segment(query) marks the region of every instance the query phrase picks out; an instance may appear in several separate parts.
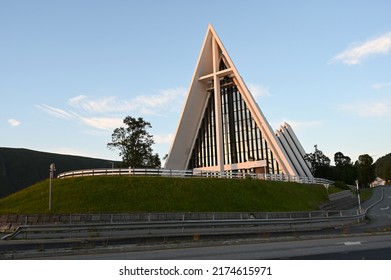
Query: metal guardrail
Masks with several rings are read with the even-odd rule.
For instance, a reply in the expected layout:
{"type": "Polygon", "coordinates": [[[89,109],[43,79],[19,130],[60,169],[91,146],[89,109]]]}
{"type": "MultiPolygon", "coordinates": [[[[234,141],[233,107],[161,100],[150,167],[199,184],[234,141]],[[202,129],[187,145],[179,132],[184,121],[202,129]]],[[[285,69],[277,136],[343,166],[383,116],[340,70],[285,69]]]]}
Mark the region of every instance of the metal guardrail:
{"type": "Polygon", "coordinates": [[[308,184],[331,184],[335,182],[323,178],[307,177],[299,177],[281,174],[265,174],[247,173],[227,171],[222,172],[214,171],[184,170],[161,169],[127,168],[117,168],[115,169],[90,169],[70,171],[59,174],[56,178],[64,178],[90,176],[116,176],[120,175],[133,176],[151,176],[174,177],[186,178],[187,177],[205,177],[220,178],[243,179],[248,178],[264,180],[305,183],[308,184]]]}
{"type": "MultiPolygon", "coordinates": [[[[72,223],[72,219],[68,224],[64,224],[21,225],[12,233],[3,237],[2,239],[13,239],[20,235],[23,238],[34,237],[34,235],[43,236],[51,236],[56,238],[63,237],[72,237],[86,235],[93,233],[98,235],[102,234],[111,236],[114,232],[117,236],[125,232],[127,236],[134,234],[148,235],[153,231],[160,231],[160,234],[175,235],[183,235],[187,230],[187,234],[193,234],[202,230],[205,232],[216,232],[223,233],[235,231],[257,232],[262,231],[269,232],[273,231],[296,230],[308,228],[312,229],[317,228],[326,228],[361,222],[364,218],[366,213],[359,213],[355,210],[342,210],[340,211],[327,211],[297,212],[277,213],[273,212],[265,213],[225,213],[226,217],[224,218],[221,213],[197,213],[204,219],[186,219],[191,213],[172,213],[176,215],[176,220],[159,220],[155,214],[144,215],[145,220],[141,221],[127,222],[113,222],[113,215],[109,221],[104,223],[72,223]]],[[[162,218],[165,214],[168,219],[171,213],[160,213],[162,218]]]]}

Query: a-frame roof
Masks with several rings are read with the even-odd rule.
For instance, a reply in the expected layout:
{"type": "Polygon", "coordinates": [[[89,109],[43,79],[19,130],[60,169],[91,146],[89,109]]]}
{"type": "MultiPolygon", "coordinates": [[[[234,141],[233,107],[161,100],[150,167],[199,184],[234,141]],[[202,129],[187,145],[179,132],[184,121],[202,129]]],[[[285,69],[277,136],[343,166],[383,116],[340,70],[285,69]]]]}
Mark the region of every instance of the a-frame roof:
{"type": "Polygon", "coordinates": [[[267,120],[252,96],[220,39],[213,27],[209,25],[195,69],[184,106],[177,129],[176,134],[166,161],[165,168],[182,170],[187,168],[190,156],[197,134],[210,93],[207,90],[213,80],[228,75],[234,82],[241,94],[257,125],[260,129],[278,162],[283,173],[293,175],[297,175],[292,166],[284,150],[281,146],[267,120]],[[221,61],[226,65],[223,69],[219,71],[219,65],[221,61]]]}

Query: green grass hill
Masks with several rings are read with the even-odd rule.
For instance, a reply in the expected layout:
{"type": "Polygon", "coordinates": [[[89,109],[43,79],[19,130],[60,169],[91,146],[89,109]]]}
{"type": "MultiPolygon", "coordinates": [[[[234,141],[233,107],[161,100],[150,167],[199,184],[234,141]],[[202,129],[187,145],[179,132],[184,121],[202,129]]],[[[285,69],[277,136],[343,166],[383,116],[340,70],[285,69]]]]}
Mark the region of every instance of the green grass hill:
{"type": "Polygon", "coordinates": [[[99,159],[84,157],[42,152],[25,149],[9,148],[0,147],[0,198],[16,192],[43,180],[49,177],[49,167],[51,163],[55,163],[57,171],[57,174],[62,172],[81,169],[102,168],[111,168],[111,164],[109,160],[99,159]]]}
{"type": "MultiPolygon", "coordinates": [[[[324,186],[243,179],[192,178],[144,177],[114,176],[97,176],[95,177],[82,177],[53,180],[52,197],[52,213],[103,213],[126,212],[222,212],[277,211],[298,211],[317,210],[319,204],[327,200],[327,194],[324,186]]],[[[7,197],[0,199],[0,214],[6,214],[17,213],[22,214],[49,213],[48,206],[49,180],[45,180],[7,197]]]]}

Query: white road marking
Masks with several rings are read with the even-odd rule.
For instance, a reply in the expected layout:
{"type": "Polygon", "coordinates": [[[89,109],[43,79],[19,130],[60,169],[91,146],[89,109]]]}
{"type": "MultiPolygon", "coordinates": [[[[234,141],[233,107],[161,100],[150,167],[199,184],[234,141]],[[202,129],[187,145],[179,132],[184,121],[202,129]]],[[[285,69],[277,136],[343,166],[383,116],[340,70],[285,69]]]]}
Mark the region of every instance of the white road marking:
{"type": "Polygon", "coordinates": [[[348,241],[346,242],[340,242],[335,244],[340,245],[351,246],[356,245],[362,245],[362,242],[364,241],[348,241]]]}
{"type": "Polygon", "coordinates": [[[383,210],[388,210],[389,208],[389,206],[388,206],[384,208],[380,208],[380,210],[385,211],[383,210]]]}
{"type": "Polygon", "coordinates": [[[347,246],[358,245],[362,245],[362,242],[360,241],[356,241],[352,242],[344,242],[343,244],[347,246]]]}

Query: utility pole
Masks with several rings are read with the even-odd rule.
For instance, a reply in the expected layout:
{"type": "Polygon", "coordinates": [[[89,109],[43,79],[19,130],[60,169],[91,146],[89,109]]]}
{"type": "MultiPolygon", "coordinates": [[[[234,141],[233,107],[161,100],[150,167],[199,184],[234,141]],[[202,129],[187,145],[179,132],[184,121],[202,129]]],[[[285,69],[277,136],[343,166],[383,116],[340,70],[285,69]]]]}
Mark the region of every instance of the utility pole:
{"type": "Polygon", "coordinates": [[[55,170],[55,166],[53,162],[51,165],[50,163],[50,175],[49,192],[49,211],[51,210],[52,206],[52,183],[53,175],[55,170]]]}
{"type": "Polygon", "coordinates": [[[362,210],[361,207],[360,192],[358,181],[358,180],[355,181],[356,185],[357,192],[358,202],[359,209],[359,213],[360,215],[362,210]]]}

